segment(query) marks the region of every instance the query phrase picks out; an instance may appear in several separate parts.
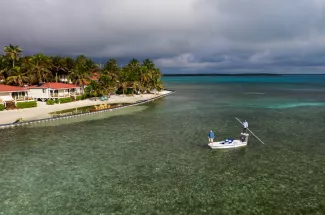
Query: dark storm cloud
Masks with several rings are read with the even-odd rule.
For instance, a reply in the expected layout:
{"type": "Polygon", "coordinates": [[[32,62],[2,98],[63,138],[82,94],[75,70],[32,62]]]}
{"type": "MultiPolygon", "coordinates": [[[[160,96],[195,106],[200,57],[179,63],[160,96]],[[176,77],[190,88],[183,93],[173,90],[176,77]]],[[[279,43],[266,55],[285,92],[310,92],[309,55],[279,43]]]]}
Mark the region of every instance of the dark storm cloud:
{"type": "Polygon", "coordinates": [[[115,58],[122,59],[141,58],[152,58],[165,71],[197,72],[201,71],[214,72],[244,72],[248,71],[259,72],[267,71],[272,72],[310,71],[323,72],[325,43],[325,0],[275,0],[269,1],[261,0],[115,0],[15,0],[1,0],[0,5],[0,45],[4,46],[10,43],[19,45],[28,53],[44,52],[48,54],[74,55],[83,54],[99,59],[115,58]]]}

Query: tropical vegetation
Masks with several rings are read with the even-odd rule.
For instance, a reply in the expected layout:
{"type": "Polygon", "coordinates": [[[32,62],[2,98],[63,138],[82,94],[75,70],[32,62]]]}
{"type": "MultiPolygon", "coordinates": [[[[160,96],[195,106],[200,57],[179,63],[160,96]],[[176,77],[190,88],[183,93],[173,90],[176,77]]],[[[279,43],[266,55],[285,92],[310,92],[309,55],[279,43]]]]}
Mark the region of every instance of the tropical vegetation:
{"type": "Polygon", "coordinates": [[[19,86],[31,85],[49,82],[54,82],[73,83],[82,87],[88,96],[97,96],[108,95],[112,93],[131,94],[140,94],[149,92],[153,90],[159,91],[163,89],[163,84],[161,79],[162,75],[160,71],[149,58],[141,62],[133,58],[125,67],[120,67],[118,63],[115,59],[109,59],[101,69],[93,60],[83,55],[78,56],[75,58],[60,56],[47,56],[41,53],[30,56],[24,55],[22,50],[19,46],[10,44],[9,46],[4,46],[3,55],[0,55],[0,82],[10,85],[19,86]]]}

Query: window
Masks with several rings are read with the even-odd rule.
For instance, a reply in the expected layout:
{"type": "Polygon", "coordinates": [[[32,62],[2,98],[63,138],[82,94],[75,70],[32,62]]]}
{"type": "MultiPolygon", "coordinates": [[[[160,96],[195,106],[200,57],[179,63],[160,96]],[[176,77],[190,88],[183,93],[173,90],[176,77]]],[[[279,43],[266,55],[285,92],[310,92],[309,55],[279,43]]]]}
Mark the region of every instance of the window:
{"type": "Polygon", "coordinates": [[[43,89],[43,94],[46,93],[46,89],[43,89]]]}

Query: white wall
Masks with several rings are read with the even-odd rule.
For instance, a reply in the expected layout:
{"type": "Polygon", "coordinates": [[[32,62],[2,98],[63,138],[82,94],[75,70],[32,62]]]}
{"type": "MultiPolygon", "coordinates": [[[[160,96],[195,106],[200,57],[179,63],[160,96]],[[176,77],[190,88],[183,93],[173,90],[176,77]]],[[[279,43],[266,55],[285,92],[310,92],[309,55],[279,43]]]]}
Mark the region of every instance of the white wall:
{"type": "Polygon", "coordinates": [[[34,98],[34,99],[41,98],[49,98],[49,91],[48,89],[29,89],[28,94],[28,96],[34,98]],[[44,90],[44,92],[42,91],[44,90]]]}
{"type": "MultiPolygon", "coordinates": [[[[55,93],[55,90],[50,89],[33,89],[29,89],[28,94],[28,96],[33,98],[36,99],[47,99],[51,97],[51,95],[50,91],[53,91],[53,97],[55,93]],[[44,93],[43,94],[43,90],[46,92],[44,93]]],[[[57,92],[58,96],[60,97],[69,96],[70,94],[71,93],[72,95],[74,94],[73,91],[72,93],[70,88],[69,92],[68,90],[69,89],[59,89],[57,92]]],[[[75,93],[80,93],[78,94],[82,93],[82,88],[75,88],[75,93]]]]}
{"type": "Polygon", "coordinates": [[[82,88],[72,88],[74,89],[70,89],[70,91],[71,95],[80,94],[82,94],[82,88]]]}
{"type": "Polygon", "coordinates": [[[69,90],[67,89],[59,89],[58,91],[58,95],[61,97],[65,96],[69,96],[69,90]]]}
{"type": "Polygon", "coordinates": [[[0,97],[3,96],[11,96],[11,93],[7,92],[0,92],[0,97]]]}
{"type": "MultiPolygon", "coordinates": [[[[0,92],[0,100],[5,101],[10,101],[14,99],[12,98],[11,93],[7,92],[0,92]]],[[[0,103],[2,103],[1,101],[0,103]]]]}
{"type": "Polygon", "coordinates": [[[75,93],[80,94],[82,93],[82,88],[75,88],[75,93]]]}

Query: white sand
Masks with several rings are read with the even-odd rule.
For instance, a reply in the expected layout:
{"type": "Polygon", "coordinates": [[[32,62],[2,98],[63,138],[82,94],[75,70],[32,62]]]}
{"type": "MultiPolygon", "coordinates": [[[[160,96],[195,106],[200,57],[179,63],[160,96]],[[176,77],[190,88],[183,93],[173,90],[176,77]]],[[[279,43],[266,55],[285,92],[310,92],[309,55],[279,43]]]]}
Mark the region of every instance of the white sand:
{"type": "Polygon", "coordinates": [[[38,107],[34,108],[23,109],[17,110],[8,110],[0,111],[0,124],[4,124],[11,123],[15,121],[19,118],[21,118],[25,121],[38,119],[47,118],[51,117],[50,112],[58,111],[75,108],[81,107],[101,104],[124,103],[135,103],[140,100],[144,100],[153,98],[162,95],[170,93],[170,91],[162,91],[157,94],[148,94],[129,96],[117,95],[113,95],[106,101],[92,101],[88,99],[69,103],[62,104],[48,105],[44,102],[38,102],[38,107]]]}

